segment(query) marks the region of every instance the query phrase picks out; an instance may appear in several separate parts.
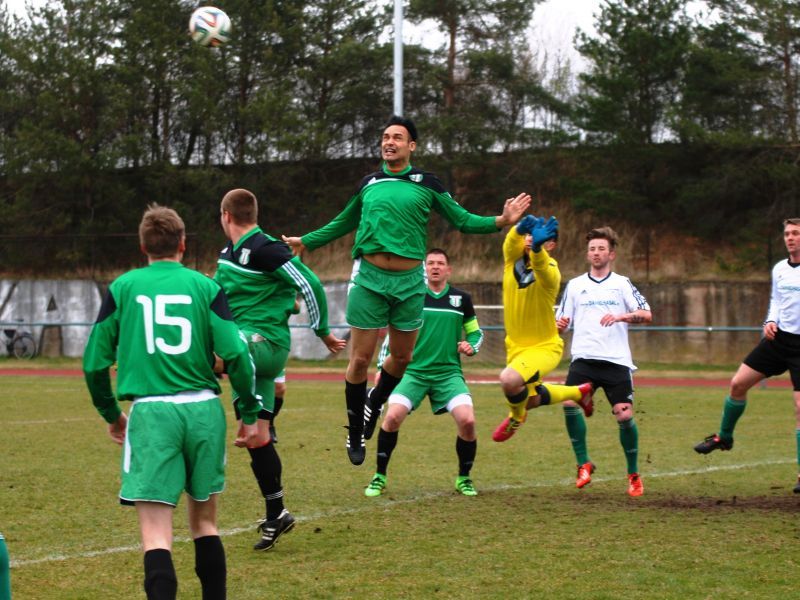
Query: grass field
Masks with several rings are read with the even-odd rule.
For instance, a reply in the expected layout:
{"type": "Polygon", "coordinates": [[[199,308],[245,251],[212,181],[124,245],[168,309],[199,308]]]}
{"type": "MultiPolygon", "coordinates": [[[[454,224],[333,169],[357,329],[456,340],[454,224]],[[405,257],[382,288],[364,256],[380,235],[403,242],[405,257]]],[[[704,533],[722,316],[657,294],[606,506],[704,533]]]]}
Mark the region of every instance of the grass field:
{"type": "MultiPolygon", "coordinates": [[[[228,488],[222,499],[220,524],[227,553],[230,599],[281,598],[761,598],[796,597],[800,555],[800,499],[790,492],[796,476],[793,408],[788,390],[756,390],[737,430],[735,450],[702,457],[692,452],[692,444],[717,428],[724,389],[663,387],[637,390],[644,497],[627,497],[624,460],[617,438],[617,430],[601,392],[596,413],[588,422],[591,455],[598,468],[594,482],[583,490],[574,489],[574,460],[558,406],[534,412],[515,438],[501,445],[491,441],[491,431],[506,412],[495,385],[473,386],[480,440],[473,474],[480,496],[466,499],[452,491],[456,470],[454,426],[449,416],[433,417],[426,406],[405,423],[390,467],[387,494],[377,499],[364,498],[363,490],[374,470],[374,439],[363,467],[350,466],[344,448],[344,409],[340,383],[306,383],[290,380],[289,391],[278,425],[287,506],[298,519],[298,526],[267,553],[254,553],[255,521],[264,511],[244,451],[229,446],[228,488]]],[[[135,511],[117,505],[119,448],[110,442],[79,377],[32,376],[0,376],[5,391],[0,399],[0,529],[6,536],[12,561],[14,599],[144,599],[135,511]]],[[[200,598],[182,502],[176,513],[177,542],[174,551],[180,598],[200,598]]]]}

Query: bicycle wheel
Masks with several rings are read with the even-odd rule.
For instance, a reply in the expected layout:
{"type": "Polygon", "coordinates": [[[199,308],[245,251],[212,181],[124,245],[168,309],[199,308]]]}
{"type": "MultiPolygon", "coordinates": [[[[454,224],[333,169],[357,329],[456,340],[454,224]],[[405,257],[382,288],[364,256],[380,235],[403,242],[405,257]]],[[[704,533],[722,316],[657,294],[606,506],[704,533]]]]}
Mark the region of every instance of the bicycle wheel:
{"type": "Polygon", "coordinates": [[[19,333],[13,340],[13,352],[15,357],[19,359],[29,359],[36,355],[36,345],[33,336],[28,333],[19,333]]]}

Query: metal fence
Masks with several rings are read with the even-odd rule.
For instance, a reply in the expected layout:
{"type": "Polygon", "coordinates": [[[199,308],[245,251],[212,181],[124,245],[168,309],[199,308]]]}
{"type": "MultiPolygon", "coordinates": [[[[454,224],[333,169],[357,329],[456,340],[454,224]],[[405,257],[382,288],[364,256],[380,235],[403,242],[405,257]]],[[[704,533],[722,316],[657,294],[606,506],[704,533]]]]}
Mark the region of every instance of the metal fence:
{"type": "MultiPolygon", "coordinates": [[[[725,326],[629,326],[630,340],[635,360],[641,362],[720,365],[737,364],[759,340],[762,331],[761,327],[725,326]]],[[[86,337],[93,322],[69,322],[43,321],[23,323],[16,321],[0,321],[0,330],[17,329],[28,331],[34,335],[40,356],[62,356],[63,338],[69,335],[69,328],[82,328],[81,335],[86,337]]],[[[491,325],[481,325],[486,335],[479,358],[483,362],[501,364],[505,361],[504,326],[491,325]]],[[[302,332],[307,333],[310,328],[307,324],[289,324],[295,334],[302,332]]],[[[342,323],[330,324],[331,329],[337,331],[349,331],[349,325],[342,323]]],[[[565,354],[568,355],[571,335],[569,331],[565,335],[565,354]]],[[[298,358],[318,358],[295,353],[298,358]]],[[[0,348],[0,354],[7,353],[5,346],[0,348]]]]}

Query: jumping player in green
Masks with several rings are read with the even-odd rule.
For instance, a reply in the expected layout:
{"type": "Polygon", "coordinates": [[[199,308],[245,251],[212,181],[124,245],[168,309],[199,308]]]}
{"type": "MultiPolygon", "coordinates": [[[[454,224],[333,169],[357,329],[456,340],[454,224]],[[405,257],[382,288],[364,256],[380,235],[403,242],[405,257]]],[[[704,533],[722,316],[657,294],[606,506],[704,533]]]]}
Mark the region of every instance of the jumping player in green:
{"type": "Polygon", "coordinates": [[[235,444],[249,447],[261,444],[255,421],[261,405],[255,393],[254,369],[247,345],[234,322],[223,290],[212,280],[179,264],[185,250],[185,226],[175,210],[153,204],[145,211],[139,229],[140,246],[150,265],[124,274],[111,283],[84,352],[83,369],[94,406],[107,423],[112,440],[123,446],[120,503],[136,506],[144,551],[145,588],[148,599],[175,599],[178,584],[171,556],[173,533],[173,511],[184,489],[187,494],[189,528],[195,545],[195,570],[201,582],[204,600],[226,597],[226,570],[224,549],[216,526],[218,498],[225,484],[226,418],[219,396],[221,389],[213,371],[214,353],[225,361],[232,386],[239,395],[243,423],[235,444]],[[118,367],[116,392],[119,399],[134,401],[127,417],[112,390],[109,370],[116,361],[118,367]]]}
{"type": "Polygon", "coordinates": [[[382,494],[386,485],[388,464],[398,439],[399,429],[409,413],[419,407],[426,395],[430,398],[432,411],[437,415],[449,412],[457,424],[456,450],[458,458],[458,475],[455,481],[455,489],[466,496],[478,495],[469,474],[476,455],[477,443],[472,399],[464,379],[459,355],[472,356],[478,352],[483,341],[483,333],[479,327],[471,297],[468,293],[449,285],[448,280],[452,272],[448,256],[444,250],[436,248],[427,253],[425,265],[428,280],[424,308],[423,324],[414,349],[414,358],[388,400],[388,407],[379,431],[377,445],[377,470],[365,491],[365,496],[372,497],[382,494]]]}
{"type": "MultiPolygon", "coordinates": [[[[258,203],[254,194],[244,189],[234,189],[224,195],[220,209],[221,225],[229,242],[220,254],[215,278],[224,290],[236,322],[246,336],[256,369],[256,388],[264,406],[258,415],[258,431],[265,440],[262,446],[248,448],[251,458],[251,467],[266,503],[266,517],[260,524],[261,540],[254,546],[254,550],[268,550],[274,546],[279,536],[293,528],[296,520],[284,506],[284,494],[281,481],[282,463],[268,432],[275,409],[275,380],[284,369],[290,349],[289,316],[294,312],[297,292],[303,296],[309,313],[312,329],[331,352],[336,354],[347,343],[331,334],[327,322],[327,304],[323,286],[315,274],[296,257],[285,243],[266,234],[258,227],[258,203]]],[[[238,398],[233,404],[239,419],[238,398]]]]}
{"type": "Polygon", "coordinates": [[[438,178],[411,165],[411,156],[416,148],[417,130],[411,119],[395,116],[387,122],[382,135],[381,150],[383,162],[379,170],[364,177],[341,213],[325,226],[301,237],[283,237],[297,254],[305,248],[315,249],[356,230],[352,256],[354,263],[348,295],[346,318],[351,328],[351,351],[345,379],[345,392],[348,420],[347,453],[352,464],[361,465],[365,457],[365,410],[368,370],[378,342],[378,333],[381,328],[389,326],[390,351],[377,386],[371,395],[366,426],[367,434],[373,430],[382,406],[398,383],[411,360],[418,330],[421,326],[425,289],[422,262],[425,256],[428,223],[431,211],[436,211],[461,231],[467,233],[493,233],[518,221],[530,204],[531,198],[526,192],[506,201],[501,215],[494,217],[474,215],[460,206],[446,190],[438,178]]]}

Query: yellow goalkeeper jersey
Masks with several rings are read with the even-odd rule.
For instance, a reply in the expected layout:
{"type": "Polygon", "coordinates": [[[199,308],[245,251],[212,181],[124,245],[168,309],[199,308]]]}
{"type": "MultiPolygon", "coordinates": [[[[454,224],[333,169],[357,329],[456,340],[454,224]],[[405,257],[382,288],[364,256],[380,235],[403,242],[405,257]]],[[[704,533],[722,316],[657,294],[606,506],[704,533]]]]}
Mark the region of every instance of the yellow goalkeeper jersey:
{"type": "Polygon", "coordinates": [[[539,345],[544,343],[563,342],[558,333],[555,321],[554,308],[560,286],[561,276],[557,261],[542,248],[538,253],[530,252],[529,272],[525,273],[517,263],[523,258],[525,251],[525,237],[516,232],[516,227],[510,228],[503,245],[504,266],[503,283],[504,322],[506,333],[506,348],[509,355],[519,348],[539,345]],[[526,279],[530,278],[531,271],[535,278],[534,282],[525,287],[526,279]]]}

